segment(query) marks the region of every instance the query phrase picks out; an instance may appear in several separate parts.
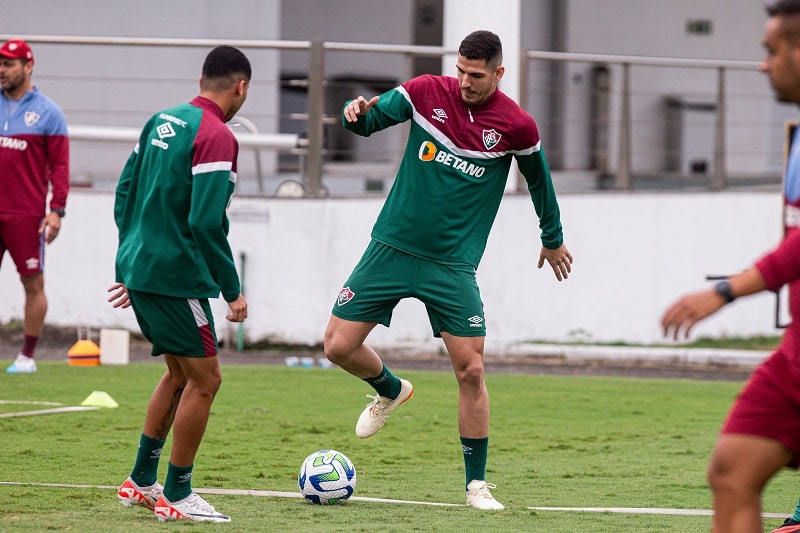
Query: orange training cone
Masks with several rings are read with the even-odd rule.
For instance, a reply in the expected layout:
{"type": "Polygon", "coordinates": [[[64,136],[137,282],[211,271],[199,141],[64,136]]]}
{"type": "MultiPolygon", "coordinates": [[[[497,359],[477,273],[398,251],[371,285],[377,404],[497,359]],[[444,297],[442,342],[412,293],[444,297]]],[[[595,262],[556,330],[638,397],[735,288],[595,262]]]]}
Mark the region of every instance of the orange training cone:
{"type": "Polygon", "coordinates": [[[76,342],[68,351],[68,364],[72,366],[99,366],[100,362],[100,349],[92,340],[84,339],[76,342]]]}

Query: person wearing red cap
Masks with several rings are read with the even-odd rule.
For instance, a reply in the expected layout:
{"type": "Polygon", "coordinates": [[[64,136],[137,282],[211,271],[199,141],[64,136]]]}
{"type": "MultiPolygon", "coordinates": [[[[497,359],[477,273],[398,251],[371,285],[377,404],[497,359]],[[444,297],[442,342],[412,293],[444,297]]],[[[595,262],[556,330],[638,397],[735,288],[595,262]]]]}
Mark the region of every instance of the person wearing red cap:
{"type": "Polygon", "coordinates": [[[32,50],[25,41],[12,39],[5,42],[0,49],[0,263],[7,250],[16,266],[25,292],[24,323],[24,343],[15,360],[7,369],[8,373],[35,373],[34,350],[42,330],[47,309],[47,302],[44,290],[44,247],[56,238],[60,230],[69,187],[69,147],[66,122],[61,108],[52,100],[40,92],[31,82],[34,60],[32,50]],[[48,192],[52,196],[47,206],[48,192]]]}

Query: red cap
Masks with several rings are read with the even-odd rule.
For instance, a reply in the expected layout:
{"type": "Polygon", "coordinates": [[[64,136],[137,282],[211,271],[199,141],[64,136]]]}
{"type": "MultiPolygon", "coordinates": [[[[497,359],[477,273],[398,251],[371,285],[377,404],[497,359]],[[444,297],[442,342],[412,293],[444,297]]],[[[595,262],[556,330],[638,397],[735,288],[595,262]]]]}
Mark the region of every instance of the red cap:
{"type": "Polygon", "coordinates": [[[30,48],[26,42],[22,40],[16,40],[12,39],[5,42],[0,49],[0,56],[12,59],[24,59],[29,61],[33,61],[33,54],[30,48]]]}

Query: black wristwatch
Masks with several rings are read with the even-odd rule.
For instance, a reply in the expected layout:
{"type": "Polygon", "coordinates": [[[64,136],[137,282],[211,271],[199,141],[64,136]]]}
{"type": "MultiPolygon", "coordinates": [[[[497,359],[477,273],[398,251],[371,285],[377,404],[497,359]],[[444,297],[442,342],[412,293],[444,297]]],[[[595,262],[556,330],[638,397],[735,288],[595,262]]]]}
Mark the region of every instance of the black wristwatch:
{"type": "Polygon", "coordinates": [[[65,216],[65,209],[61,208],[53,208],[55,209],[51,209],[51,212],[58,214],[61,218],[64,218],[65,216]]]}
{"type": "Polygon", "coordinates": [[[724,298],[727,304],[732,302],[737,298],[732,293],[730,284],[728,280],[722,280],[715,284],[714,288],[715,292],[724,298]]]}

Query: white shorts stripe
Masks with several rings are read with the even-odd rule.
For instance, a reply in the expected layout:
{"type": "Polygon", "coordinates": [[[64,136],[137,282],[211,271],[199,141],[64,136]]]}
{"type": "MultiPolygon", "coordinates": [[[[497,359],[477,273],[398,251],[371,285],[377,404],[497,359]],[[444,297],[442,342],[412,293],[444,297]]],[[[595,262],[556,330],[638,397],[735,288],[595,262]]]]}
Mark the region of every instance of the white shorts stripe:
{"type": "Polygon", "coordinates": [[[203,310],[199,300],[195,299],[188,299],[187,301],[193,313],[197,327],[208,325],[208,321],[203,310]]]}

